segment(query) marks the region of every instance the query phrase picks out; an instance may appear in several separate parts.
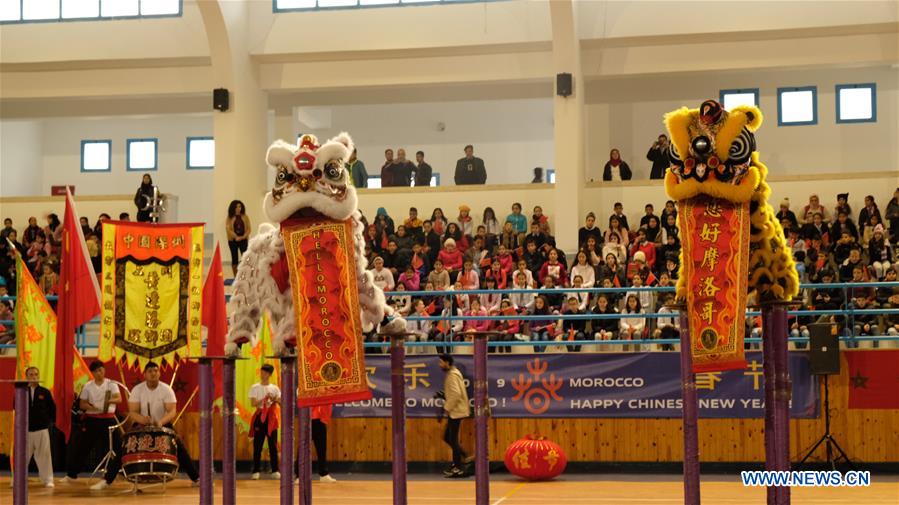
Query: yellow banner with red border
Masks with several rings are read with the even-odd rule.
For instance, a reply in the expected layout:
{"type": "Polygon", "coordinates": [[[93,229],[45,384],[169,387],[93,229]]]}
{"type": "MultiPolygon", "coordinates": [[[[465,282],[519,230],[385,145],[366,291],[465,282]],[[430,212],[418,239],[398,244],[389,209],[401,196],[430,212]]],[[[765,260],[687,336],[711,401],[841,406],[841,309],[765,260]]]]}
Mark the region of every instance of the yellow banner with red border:
{"type": "Polygon", "coordinates": [[[746,368],[743,345],[747,302],[750,222],[749,202],[740,204],[703,195],[680,202],[680,216],[683,235],[683,258],[682,273],[685,277],[687,289],[687,305],[693,369],[697,373],[746,368]]]}
{"type": "Polygon", "coordinates": [[[367,384],[362,345],[362,330],[358,294],[353,226],[351,221],[336,221],[323,218],[290,219],[281,226],[290,276],[290,281],[295,310],[298,352],[298,404],[304,407],[370,399],[372,394],[367,384]]]}
{"type": "Polygon", "coordinates": [[[204,253],[202,224],[159,224],[124,222],[105,222],[103,226],[101,293],[101,328],[98,358],[104,361],[112,359],[123,360],[130,366],[144,366],[151,360],[170,365],[180,357],[201,355],[202,278],[204,253]]]}

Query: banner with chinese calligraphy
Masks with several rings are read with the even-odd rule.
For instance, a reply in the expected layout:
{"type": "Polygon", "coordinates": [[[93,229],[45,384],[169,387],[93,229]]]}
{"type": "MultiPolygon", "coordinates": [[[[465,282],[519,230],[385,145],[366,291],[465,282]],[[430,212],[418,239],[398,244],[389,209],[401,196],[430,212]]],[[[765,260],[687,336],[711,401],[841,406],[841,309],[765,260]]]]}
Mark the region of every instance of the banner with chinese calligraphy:
{"type": "Polygon", "coordinates": [[[682,231],[683,253],[681,275],[685,276],[687,288],[687,310],[689,314],[693,371],[697,373],[745,368],[744,347],[745,316],[747,299],[750,225],[749,203],[739,204],[703,195],[680,202],[679,226],[682,231]]]}
{"type": "Polygon", "coordinates": [[[200,355],[201,349],[201,300],[203,257],[203,224],[158,224],[123,222],[107,222],[103,224],[101,329],[98,358],[104,361],[111,359],[124,360],[128,366],[143,366],[151,360],[170,365],[179,357],[200,355]]]}
{"type": "Polygon", "coordinates": [[[282,232],[290,275],[290,282],[295,310],[298,352],[298,402],[300,406],[324,405],[347,401],[366,399],[372,397],[365,380],[364,355],[362,349],[362,334],[356,274],[355,249],[351,222],[309,218],[292,220],[282,223],[282,232]]]}
{"type": "MultiPolygon", "coordinates": [[[[557,418],[681,418],[682,402],[679,355],[675,352],[637,353],[490,355],[488,371],[488,392],[492,416],[506,418],[526,417],[557,418]]],[[[763,361],[761,352],[750,352],[745,356],[750,363],[745,370],[701,373],[696,376],[700,418],[761,418],[764,414],[764,392],[763,361]]],[[[445,374],[439,367],[437,356],[410,355],[406,358],[404,372],[406,387],[406,414],[411,417],[436,417],[444,402],[433,395],[443,388],[445,374]]],[[[373,393],[373,399],[334,405],[333,417],[389,417],[391,413],[391,382],[390,357],[385,355],[368,355],[366,361],[369,383],[373,393]]],[[[790,352],[789,359],[792,383],[791,418],[816,418],[819,414],[819,389],[817,379],[810,374],[808,352],[790,352]]],[[[455,355],[454,362],[463,374],[471,396],[474,368],[472,355],[455,355]]]]}

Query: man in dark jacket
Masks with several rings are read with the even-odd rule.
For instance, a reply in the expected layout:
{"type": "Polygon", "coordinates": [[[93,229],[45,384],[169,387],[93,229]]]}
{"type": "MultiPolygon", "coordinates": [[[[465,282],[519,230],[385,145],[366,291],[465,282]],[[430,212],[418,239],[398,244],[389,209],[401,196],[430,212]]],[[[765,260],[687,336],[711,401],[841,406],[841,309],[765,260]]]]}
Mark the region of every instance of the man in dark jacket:
{"type": "Polygon", "coordinates": [[[417,187],[427,187],[431,185],[432,167],[424,161],[424,152],[419,150],[416,154],[416,159],[417,165],[414,171],[415,172],[414,179],[414,185],[417,187]]]}
{"type": "Polygon", "coordinates": [[[663,134],[658,137],[656,142],[652,145],[647,153],[647,159],[652,161],[652,165],[650,175],[650,179],[660,179],[664,178],[665,171],[670,164],[667,153],[668,147],[668,137],[663,134]]]}
{"type": "Polygon", "coordinates": [[[467,145],[464,149],[465,157],[458,160],[456,165],[454,181],[456,185],[485,184],[487,177],[484,161],[479,158],[473,156],[473,145],[467,145]]]}
{"type": "Polygon", "coordinates": [[[50,391],[39,385],[39,371],[37,367],[31,366],[25,372],[26,378],[29,382],[29,412],[26,457],[26,461],[30,461],[33,455],[39,472],[40,479],[44,487],[54,488],[50,438],[49,431],[51,425],[55,422],[56,414],[56,407],[50,391]]]}

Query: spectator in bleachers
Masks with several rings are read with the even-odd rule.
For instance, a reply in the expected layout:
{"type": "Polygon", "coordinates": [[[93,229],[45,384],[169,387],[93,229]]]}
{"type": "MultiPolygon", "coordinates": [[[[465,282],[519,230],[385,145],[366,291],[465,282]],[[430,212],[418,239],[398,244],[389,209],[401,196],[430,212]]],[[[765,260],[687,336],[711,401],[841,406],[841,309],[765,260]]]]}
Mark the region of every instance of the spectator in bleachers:
{"type": "Polygon", "coordinates": [[[885,231],[882,225],[879,224],[873,229],[872,238],[868,243],[868,256],[874,271],[874,274],[877,280],[883,279],[887,271],[891,270],[891,262],[893,258],[893,248],[885,236],[885,231]]]}
{"type": "Polygon", "coordinates": [[[521,213],[522,207],[520,203],[513,203],[512,208],[512,213],[507,216],[505,221],[512,223],[514,232],[520,235],[528,232],[528,219],[521,213]]]}
{"type": "Polygon", "coordinates": [[[598,244],[602,239],[602,230],[595,226],[596,218],[594,212],[589,212],[586,217],[585,222],[585,226],[580,228],[578,231],[578,246],[582,247],[585,245],[588,238],[593,237],[598,244]]]}
{"type": "MultiPolygon", "coordinates": [[[[881,317],[877,314],[863,313],[856,313],[853,318],[854,328],[853,336],[861,336],[880,335],[877,320],[881,317]]],[[[854,298],[853,302],[854,308],[861,311],[874,308],[871,300],[868,296],[861,295],[854,298]]],[[[874,348],[872,341],[858,342],[858,347],[865,348],[874,348]]]]}
{"type": "Polygon", "coordinates": [[[646,204],[644,210],[644,214],[641,218],[639,226],[640,228],[644,228],[648,226],[650,219],[654,217],[658,220],[658,216],[655,216],[654,211],[654,206],[651,204],[646,204]]]}
{"type": "Polygon", "coordinates": [[[346,170],[350,175],[350,179],[353,185],[357,188],[368,188],[368,178],[369,176],[364,163],[357,158],[357,150],[355,147],[349,159],[345,165],[346,170]]]}
{"type": "Polygon", "coordinates": [[[857,226],[851,219],[845,210],[840,210],[837,215],[837,218],[831,227],[831,233],[835,236],[839,237],[847,229],[855,241],[858,241],[860,237],[857,226]]]}
{"type": "Polygon", "coordinates": [[[595,268],[588,260],[588,257],[585,251],[579,251],[576,256],[575,263],[572,267],[570,273],[570,277],[573,282],[575,277],[580,276],[582,280],[582,286],[587,287],[594,287],[596,283],[595,268]]]}
{"type": "MultiPolygon", "coordinates": [[[[549,293],[544,293],[543,296],[545,296],[549,305],[552,309],[557,311],[562,309],[562,307],[565,301],[565,294],[554,292],[549,293]]],[[[557,291],[559,288],[556,278],[548,274],[543,280],[540,287],[545,290],[557,291]]]]}
{"type": "Polygon", "coordinates": [[[103,223],[111,220],[111,216],[106,213],[101,213],[98,217],[97,221],[93,228],[93,232],[102,244],[103,230],[103,223]]]}
{"type": "MultiPolygon", "coordinates": [[[[625,297],[626,297],[632,294],[637,296],[643,309],[651,311],[654,309],[654,293],[650,291],[642,291],[630,291],[625,293],[625,297]]],[[[644,286],[643,275],[634,275],[632,282],[632,287],[637,288],[641,288],[644,286]]]]}
{"type": "MultiPolygon", "coordinates": [[[[406,319],[406,333],[415,333],[415,337],[406,337],[411,341],[425,342],[431,340],[432,321],[428,320],[410,320],[406,319]]],[[[427,307],[423,300],[419,299],[414,302],[415,315],[421,317],[429,317],[430,315],[427,311],[427,307]]]]}
{"type": "MultiPolygon", "coordinates": [[[[656,318],[656,327],[653,331],[652,335],[653,339],[678,339],[680,335],[679,326],[679,318],[675,315],[670,316],[672,317],[656,318]]],[[[669,306],[674,303],[674,296],[669,293],[666,294],[660,307],[657,312],[667,314],[676,314],[676,311],[669,306]]],[[[662,344],[657,346],[657,350],[670,351],[675,349],[674,344],[662,344]]]]}
{"type": "MultiPolygon", "coordinates": [[[[805,224],[802,229],[804,238],[811,240],[815,235],[821,240],[823,245],[829,245],[831,241],[830,227],[824,221],[822,212],[815,212],[812,216],[811,222],[805,224]]],[[[840,237],[834,237],[833,240],[837,240],[840,237]]]]}
{"type": "Polygon", "coordinates": [[[416,151],[416,164],[414,171],[414,185],[417,187],[429,187],[431,184],[431,180],[433,171],[431,166],[426,162],[424,160],[425,153],[422,151],[416,151]]]}
{"type": "Polygon", "coordinates": [[[675,202],[672,200],[667,200],[661,214],[660,218],[660,222],[664,225],[668,222],[668,216],[672,215],[677,218],[678,213],[675,202]]]}
{"type": "Polygon", "coordinates": [[[409,233],[405,226],[406,225],[399,225],[396,230],[396,234],[393,237],[399,249],[408,253],[412,249],[412,245],[417,242],[417,237],[409,233]]]}
{"type": "MultiPolygon", "coordinates": [[[[601,319],[595,319],[591,321],[591,326],[594,338],[597,340],[609,340],[617,337],[619,329],[619,323],[618,319],[606,318],[601,319]]],[[[591,314],[617,314],[618,312],[612,303],[610,303],[608,295],[603,292],[596,297],[596,301],[591,310],[591,314]]]]}
{"type": "Polygon", "coordinates": [[[509,250],[515,250],[520,246],[519,241],[519,235],[514,231],[514,227],[512,223],[508,221],[503,223],[502,232],[498,239],[498,244],[505,246],[509,250]]]}
{"type": "Polygon", "coordinates": [[[382,233],[383,232],[387,238],[395,233],[395,224],[393,219],[389,215],[384,207],[379,207],[376,212],[375,221],[374,223],[382,233]]]}
{"type": "Polygon", "coordinates": [[[497,245],[495,259],[499,261],[501,269],[507,276],[515,267],[515,259],[511,251],[502,244],[497,245]]]}
{"type": "Polygon", "coordinates": [[[434,290],[447,290],[451,285],[451,280],[448,271],[444,269],[444,266],[442,260],[438,258],[434,263],[434,267],[428,276],[428,283],[432,285],[434,290]]]}
{"type": "Polygon", "coordinates": [[[668,139],[667,135],[661,134],[649,149],[646,156],[648,160],[652,162],[652,166],[650,172],[650,179],[660,179],[664,178],[666,170],[670,164],[667,153],[668,149],[668,139]]]}
{"type": "Polygon", "coordinates": [[[837,265],[842,265],[850,255],[851,251],[858,248],[859,246],[851,234],[850,230],[844,230],[840,238],[834,246],[832,253],[832,258],[837,265]]]}
{"type": "Polygon", "coordinates": [[[422,224],[422,231],[424,244],[428,246],[427,254],[429,258],[432,265],[437,257],[440,251],[442,243],[441,235],[434,229],[431,220],[425,220],[422,224]]]}
{"type": "Polygon", "coordinates": [[[430,219],[434,232],[441,236],[445,233],[448,223],[441,208],[437,207],[433,211],[430,219]]]}
{"type": "Polygon", "coordinates": [[[91,227],[90,227],[88,218],[83,216],[79,218],[79,224],[81,228],[82,232],[82,236],[86,236],[90,231],[92,231],[91,227]]]}
{"type": "MultiPolygon", "coordinates": [[[[395,309],[401,317],[405,317],[409,315],[413,309],[412,304],[412,299],[410,295],[398,295],[389,298],[388,300],[393,303],[395,309]]],[[[398,294],[407,290],[401,282],[395,285],[395,290],[398,294]]]]}
{"type": "Polygon", "coordinates": [[[379,256],[374,259],[374,268],[372,269],[373,277],[373,283],[384,291],[393,291],[395,284],[392,272],[388,269],[384,267],[384,260],[379,256]]]}
{"type": "Polygon", "coordinates": [[[11,218],[3,218],[4,225],[2,230],[0,230],[0,239],[3,239],[7,237],[11,231],[17,231],[13,227],[13,222],[11,218]]]}
{"type": "MultiPolygon", "coordinates": [[[[627,231],[630,231],[630,227],[628,223],[627,217],[623,210],[623,204],[620,202],[615,202],[613,205],[613,210],[612,215],[618,219],[620,227],[627,231]]],[[[611,221],[611,215],[610,217],[610,223],[611,221]]]]}
{"type": "Polygon", "coordinates": [[[456,247],[456,241],[451,238],[447,238],[444,242],[444,247],[440,252],[437,259],[442,262],[443,266],[448,273],[452,282],[454,282],[463,265],[463,255],[456,247]]]}
{"type": "Polygon", "coordinates": [[[466,250],[470,245],[468,237],[462,233],[461,229],[458,224],[454,222],[450,222],[447,226],[444,236],[444,241],[449,238],[451,238],[455,240],[457,248],[461,251],[466,250]]]}
{"type": "Polygon", "coordinates": [[[894,193],[893,198],[888,203],[886,209],[886,214],[885,218],[887,223],[889,224],[890,240],[894,244],[899,243],[899,188],[897,188],[894,193]]]}
{"type": "Polygon", "coordinates": [[[480,280],[477,271],[474,270],[472,259],[466,259],[463,264],[463,269],[458,275],[457,282],[461,284],[461,289],[466,290],[472,290],[480,288],[480,280]]]}
{"type": "MultiPolygon", "coordinates": [[[[478,295],[481,307],[490,315],[498,315],[503,296],[499,292],[493,291],[494,292],[484,293],[478,295]]],[[[485,279],[485,290],[494,290],[505,289],[505,287],[501,287],[497,285],[495,277],[487,276],[485,279]]]]}
{"type": "Polygon", "coordinates": [[[538,250],[545,251],[544,245],[545,247],[547,244],[547,239],[541,228],[539,223],[535,222],[530,222],[530,232],[525,237],[525,242],[533,242],[536,246],[538,250]]]}
{"type": "Polygon", "coordinates": [[[644,227],[646,237],[648,242],[652,242],[658,247],[663,244],[662,240],[662,236],[661,229],[657,216],[652,216],[649,220],[645,228],[644,227]]]}
{"type": "Polygon", "coordinates": [[[6,235],[5,240],[12,244],[12,246],[18,253],[24,257],[27,253],[27,251],[23,244],[18,241],[18,234],[16,229],[10,229],[6,235]]]}
{"type": "Polygon", "coordinates": [[[883,228],[882,224],[879,217],[877,215],[873,215],[868,221],[868,224],[862,227],[861,228],[861,244],[866,248],[873,237],[874,229],[879,226],[879,227],[883,228]]]}
{"type": "Polygon", "coordinates": [[[29,248],[38,236],[44,237],[44,233],[40,226],[37,223],[37,218],[33,217],[29,217],[28,222],[28,226],[23,230],[22,241],[25,246],[29,248]]]}
{"type": "Polygon", "coordinates": [[[807,224],[812,222],[815,213],[821,213],[822,221],[826,223],[830,221],[828,212],[824,206],[820,204],[820,200],[818,194],[812,194],[809,198],[809,203],[804,207],[800,216],[799,217],[803,224],[807,224]]]}
{"type": "Polygon", "coordinates": [[[611,286],[619,287],[623,287],[627,285],[626,280],[625,271],[619,263],[616,254],[608,253],[605,257],[605,262],[597,268],[597,278],[600,283],[607,279],[611,281],[611,286]]]}
{"type": "MultiPolygon", "coordinates": [[[[645,317],[640,317],[644,312],[637,297],[634,293],[627,296],[624,309],[621,313],[631,317],[622,317],[619,321],[619,338],[623,340],[635,340],[642,339],[644,329],[646,328],[646,321],[645,317]]],[[[642,351],[644,346],[638,344],[633,350],[642,351]]],[[[625,351],[630,350],[627,345],[623,347],[625,351]]]]}
{"type": "Polygon", "coordinates": [[[122,212],[121,214],[120,212],[118,219],[119,221],[128,222],[132,219],[130,219],[130,214],[126,212],[122,212]]]}
{"type": "MultiPolygon", "coordinates": [[[[468,319],[463,321],[463,332],[480,332],[489,330],[490,321],[468,319]]],[[[488,316],[487,311],[482,308],[480,300],[476,298],[471,299],[469,308],[463,312],[463,316],[488,316]]]]}
{"type": "Polygon", "coordinates": [[[519,274],[523,274],[525,277],[527,287],[536,287],[533,272],[528,268],[527,263],[525,259],[519,259],[517,263],[517,269],[511,274],[514,281],[519,274]]]}
{"type": "Polygon", "coordinates": [[[456,164],[454,180],[456,185],[486,184],[487,175],[485,165],[483,160],[474,156],[472,144],[464,147],[465,157],[458,160],[456,164]]]}
{"type": "MultiPolygon", "coordinates": [[[[586,326],[586,320],[582,319],[562,319],[563,339],[572,342],[585,340],[586,326]]],[[[563,315],[583,315],[584,311],[580,307],[580,300],[575,296],[569,296],[566,302],[566,306],[563,315]]],[[[579,352],[581,348],[576,345],[567,345],[568,352],[579,352]]]]}
{"type": "Polygon", "coordinates": [[[491,261],[490,266],[485,275],[484,274],[485,281],[493,281],[493,288],[489,287],[486,289],[498,289],[502,290],[507,289],[509,283],[508,280],[508,273],[504,270],[498,257],[494,256],[491,261]]]}
{"type": "Polygon", "coordinates": [[[418,271],[417,272],[411,263],[406,268],[404,272],[399,276],[398,285],[403,285],[407,291],[418,291],[420,286],[420,275],[418,271]]]}
{"type": "Polygon", "coordinates": [[[370,224],[367,229],[364,238],[367,246],[371,248],[372,253],[379,255],[386,249],[386,233],[379,230],[375,224],[370,224]]]}
{"type": "Polygon", "coordinates": [[[413,207],[410,207],[409,212],[409,216],[403,223],[408,233],[418,239],[424,238],[423,227],[423,223],[420,218],[419,220],[417,208],[413,207]]]}
{"type": "Polygon", "coordinates": [[[45,295],[53,295],[57,294],[58,282],[58,275],[50,263],[44,263],[43,266],[42,274],[39,279],[39,284],[41,289],[45,295]]]}
{"type": "Polygon", "coordinates": [[[394,159],[394,150],[389,148],[384,151],[385,157],[385,161],[382,165],[380,172],[381,180],[381,187],[388,187],[397,186],[400,184],[394,184],[394,167],[396,163],[394,159]]]}
{"type": "Polygon", "coordinates": [[[548,233],[549,227],[548,229],[549,218],[543,212],[542,206],[537,205],[533,209],[533,213],[531,219],[531,224],[536,223],[540,225],[540,229],[546,233],[548,233]]]}
{"type": "Polygon", "coordinates": [[[564,286],[567,282],[568,277],[565,265],[558,260],[560,256],[558,250],[552,248],[549,252],[547,261],[542,265],[537,277],[542,284],[545,278],[549,276],[553,277],[555,282],[560,285],[564,286]]]}
{"type": "Polygon", "coordinates": [[[580,248],[588,255],[588,263],[594,266],[598,265],[602,261],[603,255],[602,247],[596,238],[591,236],[586,239],[586,243],[580,248]]]}
{"type": "Polygon", "coordinates": [[[470,207],[464,204],[459,206],[459,215],[457,219],[458,225],[463,236],[468,237],[472,237],[474,234],[474,221],[470,214],[470,207]]]}
{"type": "Polygon", "coordinates": [[[651,269],[655,266],[656,258],[656,251],[655,244],[649,241],[647,235],[647,230],[641,228],[637,230],[634,242],[631,246],[629,252],[630,256],[634,258],[637,252],[642,252],[644,255],[644,260],[649,269],[651,269]]]}
{"type": "MultiPolygon", "coordinates": [[[[549,303],[545,295],[538,295],[533,302],[533,306],[528,310],[528,315],[535,316],[548,316],[544,319],[534,319],[529,321],[529,329],[531,341],[543,342],[553,340],[556,334],[556,328],[557,320],[553,318],[554,312],[549,303]]],[[[535,346],[535,352],[544,352],[546,347],[540,346],[535,346]]]]}
{"type": "Polygon", "coordinates": [[[792,227],[798,229],[799,225],[798,220],[795,214],[790,208],[790,202],[789,198],[785,198],[781,201],[779,210],[775,216],[778,221],[782,221],[784,219],[788,219],[790,222],[792,227]]]}
{"type": "Polygon", "coordinates": [[[613,254],[619,264],[625,264],[627,257],[627,251],[625,247],[621,242],[621,234],[617,233],[609,233],[606,241],[602,248],[601,255],[602,253],[602,258],[606,258],[609,254],[613,254]]]}
{"type": "MultiPolygon", "coordinates": [[[[522,320],[511,318],[502,321],[498,321],[494,330],[502,332],[502,335],[498,336],[497,340],[509,342],[517,340],[517,336],[521,331],[522,320]]],[[[514,316],[516,311],[509,299],[503,299],[499,308],[496,313],[508,316],[514,316]]],[[[498,352],[511,352],[511,348],[508,346],[498,348],[498,352]]]]}
{"type": "Polygon", "coordinates": [[[862,279],[855,282],[867,282],[867,266],[863,258],[859,247],[853,247],[849,252],[848,258],[841,264],[839,273],[841,281],[852,278],[854,281],[853,269],[858,268],[864,273],[862,279]]]}
{"type": "Polygon", "coordinates": [[[603,181],[622,181],[631,180],[632,176],[632,172],[628,164],[621,159],[619,149],[612,149],[610,152],[610,158],[603,167],[603,181]]]}
{"type": "Polygon", "coordinates": [[[57,254],[60,248],[63,230],[62,224],[58,217],[54,212],[47,215],[47,225],[43,230],[50,248],[50,254],[57,254]]]}
{"type": "Polygon", "coordinates": [[[498,236],[501,232],[500,224],[492,207],[485,207],[483,214],[482,224],[485,228],[486,233],[488,237],[493,236],[498,236]]]}
{"type": "Polygon", "coordinates": [[[848,202],[849,193],[838,193],[837,196],[837,203],[834,210],[834,216],[838,215],[840,211],[844,211],[848,216],[852,216],[852,211],[851,207],[848,202]]]}
{"type": "Polygon", "coordinates": [[[612,240],[610,236],[614,234],[618,236],[618,243],[626,247],[629,243],[628,231],[618,216],[613,214],[609,219],[609,227],[604,234],[604,242],[608,243],[612,240]]]}

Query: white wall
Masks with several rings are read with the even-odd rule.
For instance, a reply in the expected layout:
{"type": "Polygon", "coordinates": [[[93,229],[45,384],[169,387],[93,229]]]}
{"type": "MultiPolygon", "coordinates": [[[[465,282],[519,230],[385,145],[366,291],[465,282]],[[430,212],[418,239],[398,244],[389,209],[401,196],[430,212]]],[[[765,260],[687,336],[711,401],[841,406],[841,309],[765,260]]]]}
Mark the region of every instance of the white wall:
{"type": "Polygon", "coordinates": [[[42,127],[40,121],[0,121],[0,196],[29,196],[39,194],[41,186],[39,174],[42,163],[42,127]]]}
{"type": "Polygon", "coordinates": [[[463,146],[473,144],[476,156],[484,159],[488,174],[487,183],[510,183],[531,182],[533,167],[551,168],[553,157],[552,122],[552,101],[543,99],[368,105],[337,106],[320,108],[330,112],[330,128],[309,129],[306,124],[297,124],[297,132],[312,133],[321,138],[327,138],[341,131],[349,131],[358,147],[359,156],[366,165],[369,175],[379,175],[386,148],[405,148],[408,158],[414,160],[415,151],[421,150],[426,153],[426,159],[436,172],[441,173],[441,185],[452,185],[456,160],[464,156],[463,146]],[[446,125],[445,131],[438,131],[440,121],[446,125]]]}
{"type": "Polygon", "coordinates": [[[50,119],[43,121],[43,169],[34,175],[39,178],[40,194],[48,195],[50,186],[64,184],[75,185],[77,195],[106,195],[133,194],[140,183],[142,172],[130,172],[126,170],[126,138],[158,138],[158,169],[149,173],[162,192],[179,194],[178,219],[183,222],[208,222],[213,215],[211,187],[214,170],[186,170],[186,136],[212,136],[212,117],[207,114],[175,116],[83,118],[79,119],[50,119]],[[84,173],[80,171],[80,144],[83,139],[112,139],[112,172],[84,173]]]}
{"type": "Polygon", "coordinates": [[[644,158],[649,146],[663,130],[662,115],[683,106],[697,108],[704,99],[718,99],[720,89],[760,88],[760,109],[766,117],[757,137],[762,159],[774,175],[895,170],[899,169],[899,152],[896,148],[899,128],[899,72],[889,67],[861,67],[850,69],[837,69],[697,74],[592,81],[588,85],[587,125],[588,153],[587,179],[600,180],[602,168],[612,147],[618,148],[638,179],[648,177],[650,163],[644,158]],[[876,83],[878,118],[876,123],[840,124],[835,123],[835,83],[876,83]],[[818,89],[818,125],[778,127],[777,122],[777,87],[816,85],[818,89]]]}

